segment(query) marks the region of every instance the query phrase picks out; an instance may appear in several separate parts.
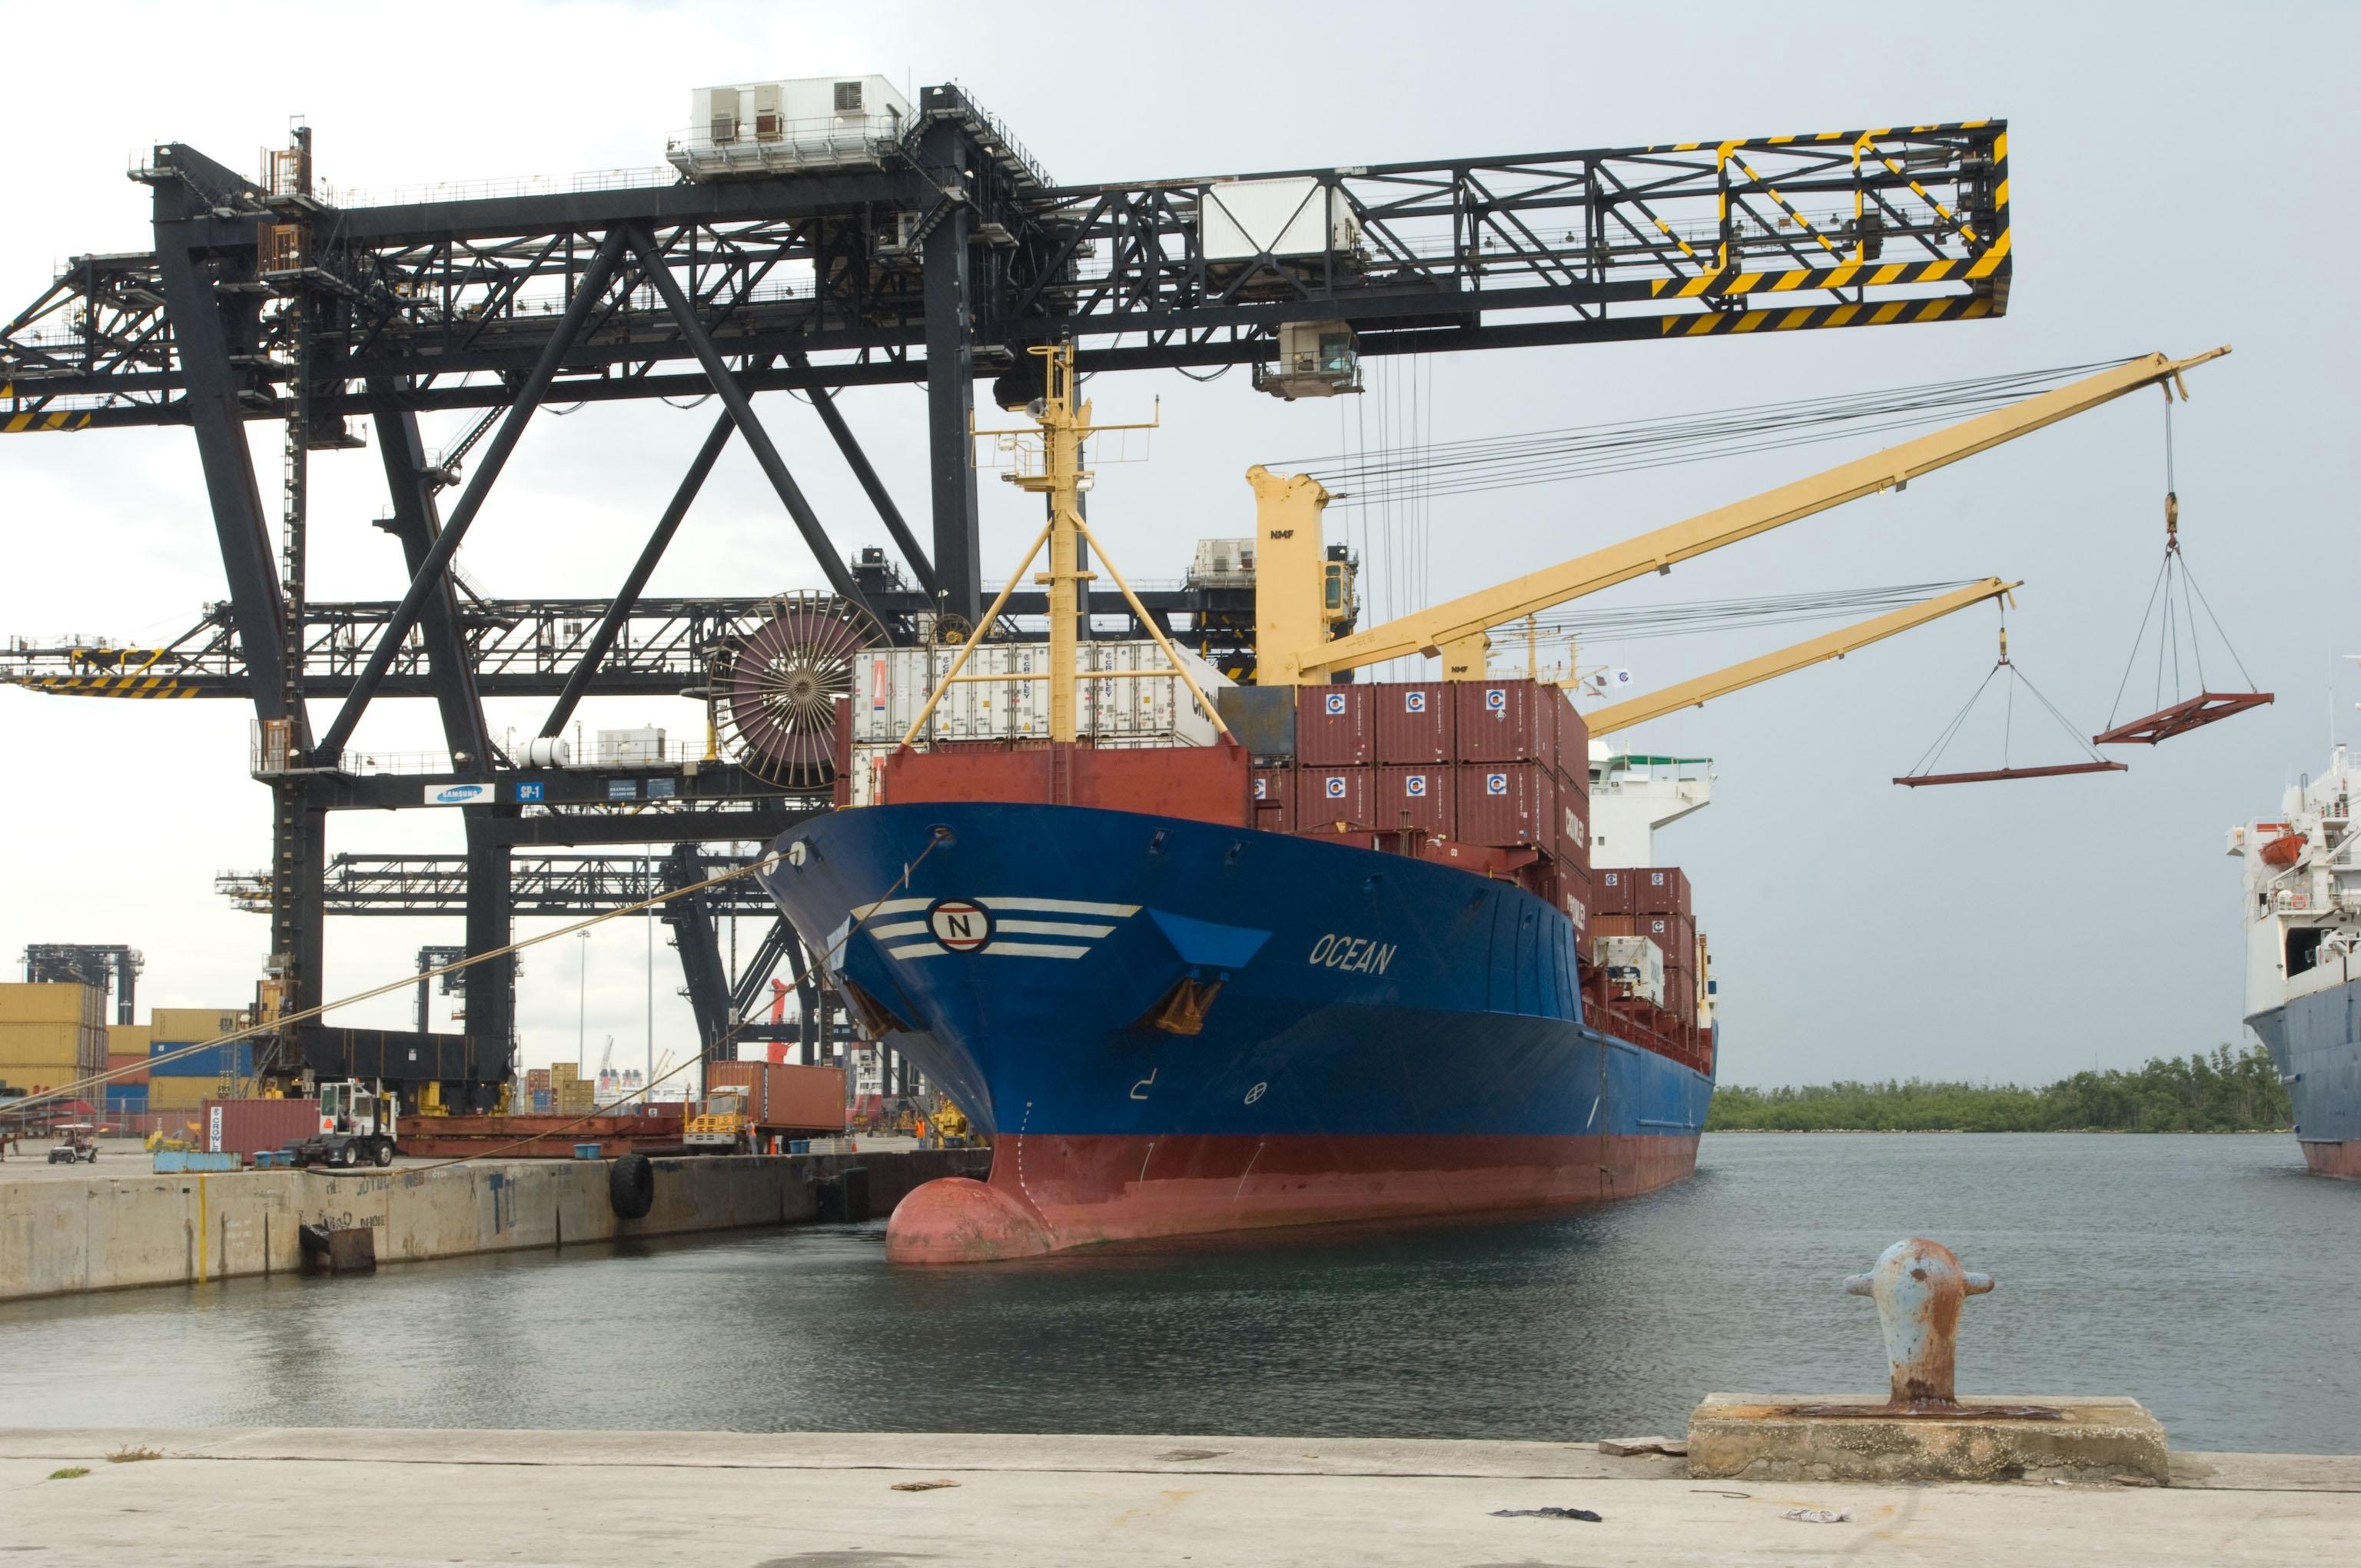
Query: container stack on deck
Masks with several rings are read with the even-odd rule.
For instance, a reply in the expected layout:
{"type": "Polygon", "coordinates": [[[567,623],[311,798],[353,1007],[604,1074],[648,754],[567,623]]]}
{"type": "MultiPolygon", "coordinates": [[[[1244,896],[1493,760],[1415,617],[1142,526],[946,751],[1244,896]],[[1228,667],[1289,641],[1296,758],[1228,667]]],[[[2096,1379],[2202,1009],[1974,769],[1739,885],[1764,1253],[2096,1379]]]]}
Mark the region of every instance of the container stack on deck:
{"type": "Polygon", "coordinates": [[[1514,680],[1459,683],[1371,683],[1297,688],[1294,754],[1257,757],[1254,778],[1254,827],[1421,856],[1513,881],[1564,911],[1582,932],[1589,924],[1587,731],[1560,689],[1547,683],[1514,680]]]}
{"type": "Polygon", "coordinates": [[[1597,908],[1592,919],[1593,940],[1601,944],[1613,938],[1645,939],[1661,953],[1663,984],[1660,1001],[1636,994],[1631,987],[1609,984],[1609,1003],[1643,1027],[1677,1044],[1676,1055],[1701,1067],[1711,1060],[1712,1025],[1707,943],[1696,926],[1690,884],[1679,867],[1601,869],[1595,876],[1597,908]]]}

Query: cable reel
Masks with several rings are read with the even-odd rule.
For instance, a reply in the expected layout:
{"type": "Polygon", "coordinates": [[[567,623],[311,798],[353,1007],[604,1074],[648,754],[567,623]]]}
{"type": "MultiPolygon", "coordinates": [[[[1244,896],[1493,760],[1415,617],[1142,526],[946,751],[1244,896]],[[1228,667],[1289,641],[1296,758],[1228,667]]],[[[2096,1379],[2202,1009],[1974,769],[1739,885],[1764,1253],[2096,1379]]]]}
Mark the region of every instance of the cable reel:
{"type": "Polygon", "coordinates": [[[707,695],[716,737],[739,764],[772,784],[796,790],[825,788],[834,778],[837,743],[837,699],[852,694],[854,655],[885,642],[884,631],[866,612],[828,594],[796,592],[772,598],[754,626],[724,639],[710,660],[707,695]]]}
{"type": "Polygon", "coordinates": [[[2165,382],[2166,540],[2163,557],[2105,729],[2092,738],[2093,745],[2153,744],[2274,700],[2273,694],[2257,690],[2189,569],[2179,532],[2180,509],[2175,477],[2172,430],[2173,387],[2165,382]],[[2140,660],[2152,620],[2158,626],[2155,672],[2150,698],[2156,707],[2146,715],[2117,722],[2117,716],[2140,660]],[[2217,691],[2212,687],[2205,672],[2200,634],[2207,622],[2246,685],[2245,690],[2217,691]],[[2197,691],[2187,696],[2187,675],[2194,674],[2197,691]]]}
{"type": "Polygon", "coordinates": [[[2000,622],[1998,659],[1965,704],[1906,774],[1894,778],[1894,784],[1909,787],[2008,781],[2128,770],[2126,764],[2102,758],[2082,738],[2081,731],[2042,695],[2009,656],[2004,607],[2000,622]],[[2010,761],[2016,691],[2020,688],[2029,695],[2086,756],[2082,762],[2016,767],[2010,761]],[[1997,769],[1940,773],[1933,771],[1997,679],[2003,695],[2001,767],[1997,769]]]}

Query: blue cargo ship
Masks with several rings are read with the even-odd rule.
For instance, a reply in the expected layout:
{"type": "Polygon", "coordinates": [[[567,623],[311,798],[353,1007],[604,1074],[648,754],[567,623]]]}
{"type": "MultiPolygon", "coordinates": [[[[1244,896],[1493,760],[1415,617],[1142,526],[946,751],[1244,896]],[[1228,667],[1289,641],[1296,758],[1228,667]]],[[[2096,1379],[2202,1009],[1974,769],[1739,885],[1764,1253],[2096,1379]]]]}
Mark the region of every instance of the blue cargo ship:
{"type": "Polygon", "coordinates": [[[915,1191],[893,1215],[888,1251],[906,1262],[1020,1256],[1100,1241],[1354,1219],[1536,1208],[1633,1196],[1690,1174],[1713,1085],[1709,1070],[1623,1038],[1586,1015],[1583,955],[1573,919],[1518,883],[1408,855],[1202,820],[1066,805],[956,799],[839,811],[799,826],[779,839],[765,884],[871,1029],[940,1084],[994,1143],[989,1182],[946,1179],[915,1191]]]}

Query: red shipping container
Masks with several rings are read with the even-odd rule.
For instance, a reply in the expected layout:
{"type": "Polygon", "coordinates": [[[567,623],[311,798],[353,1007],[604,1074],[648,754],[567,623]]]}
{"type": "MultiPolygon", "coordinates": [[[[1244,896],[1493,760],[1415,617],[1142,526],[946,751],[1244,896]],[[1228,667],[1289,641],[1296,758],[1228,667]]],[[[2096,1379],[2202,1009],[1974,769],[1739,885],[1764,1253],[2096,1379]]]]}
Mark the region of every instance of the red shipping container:
{"type": "Polygon", "coordinates": [[[706,1071],[707,1089],[739,1084],[749,1089],[749,1112],[758,1125],[767,1131],[806,1131],[833,1135],[846,1127],[846,1086],[844,1070],[837,1068],[742,1060],[708,1063],[706,1071]]]}
{"type": "Polygon", "coordinates": [[[1510,762],[1534,759],[1554,766],[1557,762],[1560,710],[1572,711],[1564,693],[1552,684],[1521,680],[1453,683],[1456,751],[1462,762],[1510,762]]]}
{"type": "Polygon", "coordinates": [[[1375,803],[1375,826],[1379,831],[1396,832],[1408,826],[1434,835],[1452,836],[1457,831],[1454,802],[1455,770],[1448,762],[1431,766],[1379,766],[1377,772],[1377,794],[1375,803]]]}
{"type": "Polygon", "coordinates": [[[1630,868],[1605,869],[1593,867],[1594,913],[1600,915],[1623,915],[1632,912],[1636,873],[1630,868]]]}
{"type": "Polygon", "coordinates": [[[1298,762],[1304,766],[1335,767],[1366,764],[1376,760],[1372,707],[1373,687],[1360,684],[1328,684],[1297,687],[1296,742],[1298,762]]]}
{"type": "Polygon", "coordinates": [[[1371,768],[1345,766],[1313,767],[1307,765],[1296,771],[1296,832],[1332,831],[1339,822],[1346,829],[1367,831],[1382,825],[1374,820],[1375,773],[1371,768]]]}
{"type": "Polygon", "coordinates": [[[1266,831],[1291,833],[1296,826],[1295,769],[1283,767],[1254,768],[1250,784],[1250,827],[1266,831]]]}
{"type": "Polygon", "coordinates": [[[316,1099],[280,1099],[203,1100],[198,1123],[205,1152],[236,1154],[246,1159],[259,1151],[274,1150],[321,1133],[321,1102],[316,1099]]]}
{"type": "Polygon", "coordinates": [[[1666,868],[1639,868],[1633,873],[1634,881],[1633,909],[1641,913],[1675,913],[1684,916],[1692,915],[1691,892],[1688,881],[1678,867],[1666,868]]]}
{"type": "Polygon", "coordinates": [[[1551,844],[1556,818],[1554,776],[1545,763],[1525,762],[1461,763],[1457,769],[1455,806],[1459,839],[1471,843],[1494,846],[1551,844]]]}
{"type": "Polygon", "coordinates": [[[1578,781],[1587,795],[1590,771],[1589,738],[1587,722],[1563,688],[1555,688],[1560,701],[1554,709],[1556,762],[1562,779],[1578,781]]]}
{"type": "Polygon", "coordinates": [[[124,1086],[144,1086],[149,1083],[148,1057],[141,1054],[110,1054],[107,1059],[108,1087],[124,1086]],[[126,1069],[136,1069],[128,1072],[122,1072],[126,1069]],[[119,1072],[123,1076],[112,1076],[119,1072]]]}
{"type": "Polygon", "coordinates": [[[1375,709],[1376,760],[1380,763],[1416,766],[1454,761],[1455,706],[1450,683],[1387,683],[1371,686],[1375,709]]]}
{"type": "Polygon", "coordinates": [[[1577,938],[1587,939],[1591,927],[1592,888],[1590,876],[1587,869],[1561,861],[1555,867],[1554,904],[1573,923],[1577,938]]]}
{"type": "Polygon", "coordinates": [[[1668,972],[1675,968],[1693,973],[1695,967],[1696,929],[1690,917],[1674,914],[1647,915],[1595,913],[1591,923],[1595,935],[1644,935],[1653,939],[1663,952],[1664,966],[1668,972]]]}

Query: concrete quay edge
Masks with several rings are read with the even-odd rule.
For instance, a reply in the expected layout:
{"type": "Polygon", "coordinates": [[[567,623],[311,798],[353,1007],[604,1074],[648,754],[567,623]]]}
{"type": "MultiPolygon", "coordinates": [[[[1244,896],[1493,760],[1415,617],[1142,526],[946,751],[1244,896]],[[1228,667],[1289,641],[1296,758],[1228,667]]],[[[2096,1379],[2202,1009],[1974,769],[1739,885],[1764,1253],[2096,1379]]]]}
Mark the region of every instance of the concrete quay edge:
{"type": "Polygon", "coordinates": [[[637,1568],[843,1568],[934,1562],[1102,1566],[1110,1560],[1207,1568],[1279,1563],[1376,1564],[1644,1563],[1650,1568],[1832,1561],[1866,1552],[1927,1565],[2041,1563],[2243,1565],[2336,1560],[2361,1530],[2361,1458],[2189,1454],[2212,1478],[2193,1486],[1693,1483],[1676,1461],[1649,1461],[1656,1475],[1597,1474],[1619,1462],[1573,1444],[1171,1436],[121,1429],[0,1431],[0,1508],[7,1544],[46,1563],[330,1564],[631,1563],[637,1568]],[[412,1499],[414,1505],[366,1508],[367,1530],[331,1529],[301,1498],[412,1499]],[[1499,1516],[1499,1510],[1556,1506],[1597,1510],[1601,1522],[1499,1516]],[[1843,1511],[1843,1523],[1798,1521],[1792,1509],[1843,1511]],[[106,1464],[127,1447],[160,1453],[152,1463],[106,1464]],[[951,1482],[939,1489],[897,1493],[897,1480],[951,1482]],[[1159,1457],[1180,1450],[1218,1452],[1203,1461],[1159,1457]]]}
{"type": "Polygon", "coordinates": [[[609,1162],[563,1159],[487,1159],[444,1166],[344,1173],[261,1169],[213,1175],[131,1173],[64,1179],[0,1180],[0,1302],[157,1285],[203,1285],[228,1278],[297,1272],[301,1266],[300,1227],[306,1223],[371,1228],[379,1265],[659,1236],[787,1225],[815,1217],[817,1181],[851,1166],[869,1168],[873,1212],[883,1215],[910,1188],[937,1175],[972,1174],[989,1159],[988,1151],[946,1150],[828,1156],[665,1157],[657,1159],[654,1207],[642,1220],[619,1220],[609,1202],[609,1162]]]}

